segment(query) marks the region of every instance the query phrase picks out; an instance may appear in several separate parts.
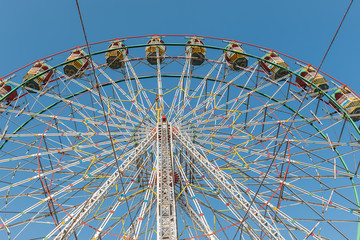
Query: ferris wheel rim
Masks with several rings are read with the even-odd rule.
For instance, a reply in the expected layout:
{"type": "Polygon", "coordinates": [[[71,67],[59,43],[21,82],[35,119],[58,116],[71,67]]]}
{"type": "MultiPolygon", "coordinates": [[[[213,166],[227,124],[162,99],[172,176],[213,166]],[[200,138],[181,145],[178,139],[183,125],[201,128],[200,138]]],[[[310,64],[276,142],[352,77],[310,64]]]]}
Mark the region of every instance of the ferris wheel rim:
{"type": "MultiPolygon", "coordinates": [[[[287,71],[299,78],[316,89],[341,111],[346,118],[350,122],[357,133],[360,137],[360,130],[355,123],[346,110],[339,104],[326,92],[318,86],[306,79],[298,73],[297,73],[290,69],[285,68],[285,67],[269,61],[260,57],[247,53],[241,53],[244,55],[252,58],[270,63],[275,66],[279,68],[287,71]]],[[[68,63],[75,62],[76,60],[85,58],[89,56],[90,54],[87,54],[78,58],[63,62],[48,69],[47,70],[28,79],[24,82],[14,88],[8,93],[0,99],[0,102],[3,102],[6,98],[8,96],[27,83],[36,78],[45,74],[46,73],[65,65],[68,63]]],[[[193,44],[181,43],[162,43],[160,44],[152,44],[154,45],[177,46],[198,46],[193,44]]],[[[226,47],[220,47],[214,46],[204,45],[205,48],[236,53],[236,51],[232,50],[226,49],[226,47]]],[[[146,47],[151,45],[149,44],[140,44],[136,45],[129,45],[124,47],[120,47],[117,49],[122,49],[141,48],[146,47]]],[[[111,51],[115,49],[108,49],[92,53],[91,54],[95,56],[101,54],[111,51]]],[[[49,56],[53,56],[79,48],[80,47],[76,47],[63,51],[49,56]]],[[[39,61],[50,57],[49,57],[42,58],[31,63],[15,71],[16,72],[32,64],[39,61]]],[[[1,78],[0,80],[5,78],[10,75],[13,75],[15,72],[13,72],[1,78]]],[[[350,91],[360,98],[360,96],[350,88],[349,89],[350,91]]],[[[110,41],[112,40],[107,40],[103,41],[91,44],[91,45],[110,41]]],[[[145,35],[146,37],[152,35],[145,35]]],[[[347,86],[346,85],[342,83],[343,86],[347,86]]],[[[171,36],[170,34],[166,36],[171,36]]],[[[221,40],[226,40],[225,38],[221,40]]],[[[341,82],[335,79],[336,81],[341,82]]],[[[259,46],[253,45],[257,47],[259,46]]],[[[295,59],[299,61],[301,60],[295,59]]]]}
{"type": "MultiPolygon", "coordinates": [[[[139,76],[139,79],[143,78],[142,77],[146,78],[150,77],[154,77],[155,75],[151,76],[139,76]]],[[[272,98],[268,96],[266,96],[270,99],[275,102],[279,101],[278,100],[274,98],[272,98]]],[[[179,75],[163,75],[168,77],[170,76],[173,77],[179,77],[179,75]]],[[[240,88],[244,88],[245,87],[235,84],[231,84],[233,85],[240,88]]],[[[218,79],[215,79],[209,78],[209,80],[216,81],[218,81],[218,79]]],[[[255,91],[258,93],[265,96],[267,94],[262,94],[261,92],[255,91]]],[[[201,77],[199,76],[192,76],[195,78],[200,78],[201,80],[201,77]]],[[[121,79],[119,80],[117,80],[117,82],[121,82],[125,80],[121,79]]],[[[76,95],[79,94],[84,93],[82,92],[78,92],[80,93],[76,93],[76,95]]],[[[70,97],[75,97],[75,95],[71,95],[73,96],[67,96],[70,97]]],[[[90,226],[88,226],[94,229],[96,228],[90,226]]],[[[106,83],[103,85],[109,84],[111,83],[106,83]]],[[[84,90],[84,92],[88,91],[89,90],[84,90]]],[[[250,89],[248,88],[248,90],[252,90],[250,89]]],[[[286,104],[285,106],[287,107],[286,104]]],[[[295,111],[294,109],[293,111],[295,111]]]]}
{"type": "MultiPolygon", "coordinates": [[[[109,42],[117,40],[124,40],[138,38],[146,38],[154,36],[175,37],[193,37],[193,36],[210,39],[225,41],[229,41],[247,45],[250,46],[264,49],[275,52],[279,54],[300,62],[308,66],[310,66],[341,84],[341,85],[349,87],[343,83],[339,80],[314,66],[306,62],[286,54],[274,49],[269,48],[237,40],[217,37],[200,35],[184,34],[148,34],[146,35],[132,36],[126,37],[114,38],[106,40],[94,42],[95,43],[89,43],[89,46],[95,45],[97,44],[109,42]]],[[[52,57],[78,48],[83,48],[88,45],[84,44],[61,51],[38,59],[31,62],[7,74],[0,78],[0,79],[4,79],[27,67],[28,67],[35,63],[52,57]]],[[[357,94],[356,92],[349,88],[353,93],[357,94]]],[[[356,96],[360,97],[359,95],[356,96]]]]}
{"type": "MultiPolygon", "coordinates": [[[[72,95],[66,96],[67,98],[71,98],[75,97],[80,94],[83,93],[89,92],[91,90],[86,89],[85,90],[75,93],[72,95]]],[[[139,79],[142,79],[142,77],[147,77],[154,78],[156,77],[155,73],[154,75],[142,76],[138,76],[139,79]]],[[[217,48],[205,45],[204,46],[204,47],[211,48],[218,50],[223,50],[223,48],[217,48]]],[[[148,44],[144,45],[140,45],[130,46],[127,48],[136,47],[143,47],[147,45],[148,44]]],[[[107,83],[107,85],[111,85],[113,83],[108,82],[101,85],[101,87],[104,87],[107,83]]],[[[65,62],[60,65],[57,65],[52,68],[53,69],[63,65],[67,63],[68,62],[65,62]]],[[[93,55],[103,53],[105,52],[103,51],[99,52],[97,52],[91,55],[93,55]]],[[[170,77],[171,75],[169,75],[163,74],[160,76],[170,77]]],[[[241,88],[240,85],[232,84],[233,86],[241,88]]],[[[187,44],[175,44],[178,46],[184,46],[187,44]]],[[[117,82],[121,82],[126,80],[124,79],[119,79],[121,80],[117,80],[117,82]]],[[[43,111],[47,111],[46,110],[51,108],[52,107],[48,108],[44,108],[43,111]]],[[[296,75],[290,68],[288,71],[291,72],[296,75]]],[[[179,77],[179,75],[172,75],[173,77],[179,77]]],[[[213,81],[220,81],[217,79],[215,77],[213,81]]],[[[273,99],[271,96],[271,100],[274,101],[276,101],[276,99],[273,99]]],[[[348,115],[348,120],[349,120],[353,121],[352,120],[348,115]]],[[[39,76],[40,75],[35,75],[34,78],[39,76]]],[[[258,57],[254,57],[255,59],[259,59],[258,57]]],[[[327,94],[326,96],[330,99],[331,99],[327,94]]],[[[163,44],[166,45],[170,45],[171,47],[171,44],[163,44]]],[[[345,111],[342,107],[339,108],[345,111]]],[[[256,92],[260,94],[262,93],[260,92],[256,92]]],[[[289,107],[286,105],[285,103],[285,107],[289,107]]],[[[253,55],[250,56],[249,54],[248,54],[251,58],[253,55]]],[[[195,78],[196,78],[196,76],[192,76],[195,78]]],[[[131,80],[135,80],[133,79],[128,79],[131,80]]],[[[242,88],[244,89],[243,85],[242,88]]],[[[296,112],[298,111],[293,110],[296,112]]],[[[32,120],[33,118],[29,119],[32,120]]],[[[1,145],[0,150],[2,147],[1,145]]],[[[84,56],[85,57],[89,55],[84,56]]],[[[74,62],[76,60],[75,58],[74,62]]],[[[200,77],[199,77],[200,79],[202,78],[200,77]]],[[[211,80],[211,78],[208,79],[211,80]]],[[[102,41],[105,42],[107,41],[102,41]]]]}

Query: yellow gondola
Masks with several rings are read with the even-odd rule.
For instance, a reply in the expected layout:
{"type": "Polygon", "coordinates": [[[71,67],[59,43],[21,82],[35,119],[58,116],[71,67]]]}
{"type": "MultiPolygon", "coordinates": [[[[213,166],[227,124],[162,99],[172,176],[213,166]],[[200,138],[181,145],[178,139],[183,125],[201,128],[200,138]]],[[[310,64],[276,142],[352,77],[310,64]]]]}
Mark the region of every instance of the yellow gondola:
{"type": "Polygon", "coordinates": [[[159,63],[162,63],[165,58],[166,46],[161,44],[165,43],[164,42],[160,37],[154,36],[156,37],[152,37],[147,43],[149,46],[145,47],[146,59],[150,64],[155,65],[157,64],[157,60],[159,60],[159,63]]]}
{"type": "MultiPolygon", "coordinates": [[[[349,115],[353,115],[351,117],[353,121],[357,121],[360,120],[360,103],[360,98],[350,91],[350,89],[343,87],[344,88],[340,88],[334,92],[331,96],[349,115]],[[359,116],[353,116],[355,115],[359,115],[359,116]]],[[[337,108],[336,105],[335,105],[330,102],[330,104],[337,108]]]]}
{"type": "Polygon", "coordinates": [[[266,73],[270,75],[271,79],[276,80],[277,80],[284,77],[289,74],[289,70],[288,72],[289,67],[287,63],[281,58],[280,58],[278,54],[274,52],[270,52],[264,56],[263,59],[268,61],[270,62],[260,61],[260,66],[266,73]],[[276,64],[283,67],[283,68],[273,65],[276,64]]]}
{"type": "MultiPolygon", "coordinates": [[[[300,77],[301,76],[313,84],[314,85],[310,85],[311,91],[314,92],[314,93],[319,91],[315,86],[325,91],[325,90],[329,89],[329,85],[327,80],[320,74],[318,73],[316,74],[316,70],[310,66],[302,68],[299,72],[300,77]]],[[[309,86],[308,84],[299,77],[296,78],[296,83],[298,83],[304,89],[309,86]]]]}
{"type": "Polygon", "coordinates": [[[66,61],[70,61],[76,59],[78,60],[76,60],[66,64],[64,67],[64,74],[69,77],[74,78],[80,78],[89,64],[89,60],[85,57],[83,57],[87,55],[86,54],[83,50],[79,49],[74,49],[76,50],[73,50],[69,57],[66,60],[66,61]]]}
{"type": "Polygon", "coordinates": [[[108,66],[112,69],[118,69],[122,67],[123,67],[123,61],[126,55],[127,57],[128,53],[128,49],[118,49],[121,47],[125,47],[125,43],[124,45],[121,41],[115,41],[111,43],[111,45],[107,48],[110,49],[115,49],[111,51],[110,51],[105,54],[106,61],[108,66]]]}
{"type": "Polygon", "coordinates": [[[52,70],[48,70],[52,67],[42,62],[36,62],[29,71],[23,78],[23,82],[25,82],[25,87],[27,88],[28,92],[32,93],[36,92],[32,90],[42,91],[44,87],[45,84],[52,79],[53,75],[54,75],[52,70]],[[30,79],[37,75],[43,73],[44,71],[48,71],[47,72],[33,79],[30,79]]]}
{"type": "Polygon", "coordinates": [[[248,59],[245,55],[241,54],[245,52],[244,51],[240,45],[240,44],[233,42],[231,43],[230,43],[226,46],[226,50],[224,50],[224,53],[225,59],[231,69],[235,71],[239,71],[247,67],[248,65],[248,59]],[[233,50],[231,51],[225,51],[227,50],[233,50]],[[236,52],[231,52],[234,51],[236,52]]]}
{"type": "Polygon", "coordinates": [[[200,47],[203,46],[204,46],[204,44],[199,38],[193,37],[187,43],[187,44],[194,45],[200,45],[198,46],[186,46],[185,49],[187,55],[190,56],[190,63],[193,65],[200,65],[205,61],[206,49],[205,47],[200,47]]]}

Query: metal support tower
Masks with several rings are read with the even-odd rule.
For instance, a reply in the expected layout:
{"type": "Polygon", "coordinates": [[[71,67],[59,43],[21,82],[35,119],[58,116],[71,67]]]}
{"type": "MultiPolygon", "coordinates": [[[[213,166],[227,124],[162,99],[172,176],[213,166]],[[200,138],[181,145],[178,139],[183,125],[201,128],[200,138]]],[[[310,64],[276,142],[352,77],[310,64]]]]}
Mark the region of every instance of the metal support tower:
{"type": "Polygon", "coordinates": [[[177,239],[177,222],[175,198],[174,189],[175,184],[174,181],[174,169],[173,171],[174,163],[173,159],[172,134],[172,130],[171,125],[167,122],[165,117],[163,117],[157,126],[157,196],[157,239],[172,239],[170,240],[177,239]]]}

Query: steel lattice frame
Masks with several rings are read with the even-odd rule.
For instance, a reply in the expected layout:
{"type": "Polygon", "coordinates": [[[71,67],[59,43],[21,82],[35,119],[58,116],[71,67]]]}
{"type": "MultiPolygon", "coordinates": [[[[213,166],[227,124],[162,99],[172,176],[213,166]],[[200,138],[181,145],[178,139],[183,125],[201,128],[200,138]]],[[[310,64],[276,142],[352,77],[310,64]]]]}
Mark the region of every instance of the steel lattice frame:
{"type": "Polygon", "coordinates": [[[243,43],[250,65],[241,72],[232,71],[224,59],[223,51],[226,44],[221,39],[205,37],[206,59],[202,66],[191,65],[191,54],[185,52],[186,39],[181,36],[167,35],[164,39],[167,49],[164,62],[160,63],[158,51],[157,65],[150,65],[145,59],[146,36],[125,38],[129,54],[124,60],[124,67],[115,71],[105,64],[104,57],[109,40],[92,45],[92,65],[79,80],[64,76],[62,69],[70,50],[54,55],[49,64],[54,72],[53,80],[46,85],[43,91],[27,92],[21,79],[32,64],[4,77],[3,80],[13,85],[20,96],[7,107],[2,97],[0,158],[1,180],[0,238],[19,239],[261,239],[303,239],[307,237],[318,239],[354,239],[358,228],[359,204],[357,193],[359,158],[359,131],[351,116],[329,96],[343,84],[327,75],[330,88],[319,95],[303,89],[295,83],[300,68],[291,57],[279,54],[290,66],[291,74],[275,81],[258,67],[262,55],[257,46],[243,43]]]}

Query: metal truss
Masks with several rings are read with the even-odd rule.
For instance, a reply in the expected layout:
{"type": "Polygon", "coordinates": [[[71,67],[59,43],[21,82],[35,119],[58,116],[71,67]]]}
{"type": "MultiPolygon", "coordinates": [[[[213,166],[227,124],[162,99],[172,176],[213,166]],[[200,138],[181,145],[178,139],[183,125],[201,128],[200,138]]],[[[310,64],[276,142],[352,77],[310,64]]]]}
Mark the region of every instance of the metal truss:
{"type": "Polygon", "coordinates": [[[155,132],[151,132],[144,140],[136,149],[136,154],[129,156],[109,178],[109,179],[105,181],[103,185],[95,192],[93,194],[87,201],[82,204],[76,209],[67,217],[62,222],[67,224],[62,228],[60,227],[63,225],[59,225],[50,232],[46,237],[49,238],[53,235],[60,229],[61,229],[60,233],[53,239],[61,240],[68,239],[71,235],[83,222],[96,206],[102,199],[111,189],[119,178],[123,172],[127,170],[135,160],[139,158],[143,154],[144,150],[148,148],[151,144],[152,140],[155,136],[155,132]]]}
{"type": "Polygon", "coordinates": [[[156,132],[157,134],[157,239],[177,239],[177,219],[175,198],[174,189],[174,172],[173,168],[174,164],[173,159],[172,134],[172,129],[170,124],[165,120],[158,124],[156,132]]]}
{"type": "Polygon", "coordinates": [[[285,239],[280,233],[278,229],[268,222],[262,215],[259,210],[252,205],[243,197],[241,192],[233,185],[229,183],[225,176],[220,169],[209,161],[196,149],[194,145],[190,142],[176,129],[174,132],[174,136],[180,145],[195,159],[200,163],[207,172],[210,175],[218,181],[220,186],[224,192],[228,192],[232,196],[234,200],[238,202],[240,207],[246,212],[248,211],[249,214],[254,221],[260,225],[263,230],[268,236],[269,238],[280,239],[285,239]]]}

